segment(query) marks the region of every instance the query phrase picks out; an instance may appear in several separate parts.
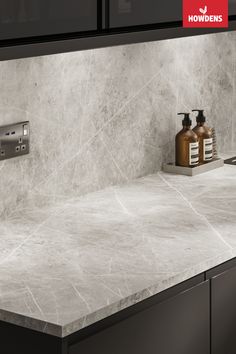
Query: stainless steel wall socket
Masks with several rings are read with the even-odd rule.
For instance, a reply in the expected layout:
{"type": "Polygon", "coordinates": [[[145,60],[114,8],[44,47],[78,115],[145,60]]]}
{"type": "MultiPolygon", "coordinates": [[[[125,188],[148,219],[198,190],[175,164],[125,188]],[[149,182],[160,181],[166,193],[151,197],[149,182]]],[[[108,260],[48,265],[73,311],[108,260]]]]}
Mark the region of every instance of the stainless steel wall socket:
{"type": "Polygon", "coordinates": [[[29,121],[27,121],[0,127],[0,161],[3,160],[29,154],[30,149],[29,146],[30,136],[29,121]]]}

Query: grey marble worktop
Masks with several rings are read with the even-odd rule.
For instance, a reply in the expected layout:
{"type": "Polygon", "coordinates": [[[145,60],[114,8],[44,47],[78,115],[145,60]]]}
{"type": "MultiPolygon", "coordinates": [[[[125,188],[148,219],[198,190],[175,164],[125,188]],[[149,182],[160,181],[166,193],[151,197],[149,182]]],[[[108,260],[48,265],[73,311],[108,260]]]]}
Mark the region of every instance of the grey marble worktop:
{"type": "Polygon", "coordinates": [[[66,336],[168,288],[192,277],[236,256],[236,167],[227,166],[194,178],[161,173],[136,180],[127,185],[112,187],[77,199],[56,203],[53,207],[43,206],[42,200],[38,207],[16,211],[6,220],[2,220],[0,226],[0,320],[16,324],[60,337],[66,336]]]}

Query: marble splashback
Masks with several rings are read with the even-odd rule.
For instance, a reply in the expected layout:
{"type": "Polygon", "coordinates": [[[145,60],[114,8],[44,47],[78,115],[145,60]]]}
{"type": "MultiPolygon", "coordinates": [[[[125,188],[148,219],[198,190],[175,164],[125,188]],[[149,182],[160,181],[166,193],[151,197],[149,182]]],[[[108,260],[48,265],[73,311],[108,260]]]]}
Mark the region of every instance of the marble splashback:
{"type": "Polygon", "coordinates": [[[122,184],[134,178],[153,173],[161,169],[162,162],[174,159],[174,136],[181,126],[181,119],[177,118],[176,113],[196,108],[205,108],[209,123],[217,128],[219,149],[226,152],[235,148],[236,136],[234,123],[236,98],[235,88],[236,32],[125,46],[11,61],[0,62],[0,125],[26,120],[31,122],[31,155],[21,158],[0,162],[0,217],[8,217],[17,209],[68,199],[115,184],[122,184]]]}

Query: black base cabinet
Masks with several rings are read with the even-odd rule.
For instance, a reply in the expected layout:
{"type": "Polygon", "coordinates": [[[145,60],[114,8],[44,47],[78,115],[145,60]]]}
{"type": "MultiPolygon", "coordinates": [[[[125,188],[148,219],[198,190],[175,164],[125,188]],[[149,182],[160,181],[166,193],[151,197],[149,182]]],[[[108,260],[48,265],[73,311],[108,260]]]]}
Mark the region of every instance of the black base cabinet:
{"type": "Polygon", "coordinates": [[[68,353],[65,342],[59,338],[49,335],[31,330],[15,325],[7,323],[0,321],[0,353],[3,354],[66,354],[68,353]]]}
{"type": "Polygon", "coordinates": [[[204,282],[166,301],[159,303],[108,328],[70,347],[69,354],[78,354],[82,353],[91,354],[99,353],[106,354],[178,354],[209,354],[209,282],[204,282]]]}
{"type": "Polygon", "coordinates": [[[0,353],[7,354],[117,354],[224,354],[236,354],[236,259],[235,259],[178,285],[113,315],[63,339],[38,332],[0,321],[0,353]]]}
{"type": "Polygon", "coordinates": [[[211,322],[212,354],[236,354],[236,265],[235,267],[228,269],[220,268],[215,272],[222,272],[216,275],[211,278],[211,322]]]}

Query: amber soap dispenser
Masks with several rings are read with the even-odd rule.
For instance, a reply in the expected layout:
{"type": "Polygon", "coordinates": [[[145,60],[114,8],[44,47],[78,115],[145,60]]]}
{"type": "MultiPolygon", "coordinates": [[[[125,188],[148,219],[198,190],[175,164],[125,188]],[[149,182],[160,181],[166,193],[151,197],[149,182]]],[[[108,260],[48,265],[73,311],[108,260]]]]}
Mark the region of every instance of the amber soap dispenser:
{"type": "Polygon", "coordinates": [[[199,163],[199,140],[197,135],[191,128],[192,122],[190,118],[190,114],[188,113],[178,113],[178,115],[184,115],[184,118],[182,122],[183,126],[183,128],[176,136],[176,164],[177,166],[188,167],[194,167],[198,165],[199,163]]]}
{"type": "Polygon", "coordinates": [[[213,159],[213,133],[211,129],[206,125],[206,119],[204,115],[204,110],[193,110],[193,112],[198,112],[198,116],[196,118],[197,124],[193,129],[193,130],[197,135],[199,139],[199,163],[201,164],[209,162],[213,159]]]}

